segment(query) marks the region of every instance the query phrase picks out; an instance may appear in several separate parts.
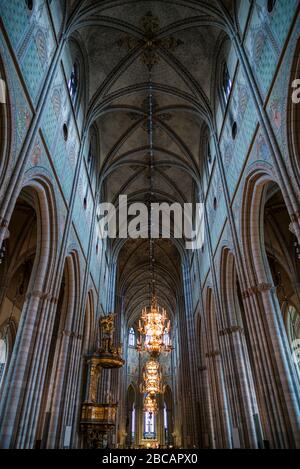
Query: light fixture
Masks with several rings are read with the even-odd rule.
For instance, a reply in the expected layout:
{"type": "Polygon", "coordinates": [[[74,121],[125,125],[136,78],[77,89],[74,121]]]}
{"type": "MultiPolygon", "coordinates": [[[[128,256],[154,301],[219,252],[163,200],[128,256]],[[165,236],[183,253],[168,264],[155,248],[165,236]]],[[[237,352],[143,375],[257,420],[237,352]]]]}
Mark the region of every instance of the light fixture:
{"type": "Polygon", "coordinates": [[[164,336],[170,332],[170,321],[168,320],[166,310],[158,305],[156,296],[153,296],[150,307],[143,308],[138,330],[140,334],[140,336],[137,342],[137,347],[138,351],[146,351],[150,353],[150,355],[154,357],[163,352],[171,352],[172,347],[170,339],[166,344],[164,341],[164,336]]]}
{"type": "Polygon", "coordinates": [[[147,412],[151,415],[149,416],[156,415],[158,412],[158,406],[156,397],[154,396],[147,395],[145,398],[144,403],[144,412],[147,412]]]}
{"type": "Polygon", "coordinates": [[[144,367],[142,392],[153,397],[157,394],[162,393],[161,375],[160,364],[156,359],[152,359],[147,361],[144,367]]]}

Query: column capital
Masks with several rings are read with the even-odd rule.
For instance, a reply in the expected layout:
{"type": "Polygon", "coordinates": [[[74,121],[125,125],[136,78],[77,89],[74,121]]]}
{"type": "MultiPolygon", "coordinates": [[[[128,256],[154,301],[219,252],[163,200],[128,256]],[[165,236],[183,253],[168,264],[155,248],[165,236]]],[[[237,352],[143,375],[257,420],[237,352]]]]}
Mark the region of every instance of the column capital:
{"type": "Polygon", "coordinates": [[[219,350],[215,350],[213,351],[207,352],[206,355],[207,358],[214,358],[218,356],[221,356],[221,354],[219,350]]]}
{"type": "Polygon", "coordinates": [[[261,283],[254,285],[251,286],[247,289],[242,292],[243,299],[244,298],[248,298],[252,296],[259,294],[257,293],[262,293],[268,291],[270,291],[275,288],[274,287],[272,284],[264,282],[261,282],[261,283]]]}
{"type": "Polygon", "coordinates": [[[0,217],[0,228],[7,228],[9,224],[8,220],[2,217],[0,217]]]}
{"type": "Polygon", "coordinates": [[[202,366],[197,369],[201,372],[207,371],[207,367],[206,366],[202,366]]]}
{"type": "MultiPolygon", "coordinates": [[[[2,221],[0,221],[0,225],[1,239],[1,243],[4,241],[10,237],[10,233],[7,227],[8,227],[8,223],[7,220],[2,219],[2,221]]],[[[1,246],[2,245],[0,243],[0,248],[1,246]]]]}
{"type": "Polygon", "coordinates": [[[82,335],[77,333],[73,331],[65,330],[64,329],[61,333],[62,336],[66,336],[67,337],[79,339],[81,340],[83,337],[82,335]]]}
{"type": "Polygon", "coordinates": [[[290,215],[291,220],[293,224],[296,223],[298,223],[300,220],[300,211],[298,211],[290,215]]]}
{"type": "Polygon", "coordinates": [[[237,333],[244,333],[244,332],[243,328],[237,325],[232,325],[234,326],[230,326],[219,331],[219,335],[221,336],[230,335],[237,333]]]}
{"type": "Polygon", "coordinates": [[[29,299],[32,297],[34,298],[45,299],[49,299],[49,293],[47,292],[42,291],[38,290],[34,290],[28,293],[27,292],[26,298],[29,299]]]}

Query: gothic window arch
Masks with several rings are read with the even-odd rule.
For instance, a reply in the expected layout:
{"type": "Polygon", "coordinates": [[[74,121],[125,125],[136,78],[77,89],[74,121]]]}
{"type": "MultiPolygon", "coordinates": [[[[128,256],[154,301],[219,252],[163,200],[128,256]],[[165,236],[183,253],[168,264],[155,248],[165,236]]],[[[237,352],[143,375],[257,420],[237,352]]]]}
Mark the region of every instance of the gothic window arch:
{"type": "Polygon", "coordinates": [[[207,160],[208,164],[211,164],[212,160],[211,147],[210,142],[208,137],[207,136],[206,147],[206,152],[207,160]]]}
{"type": "Polygon", "coordinates": [[[228,66],[226,62],[224,62],[222,68],[221,85],[221,89],[223,98],[223,102],[226,108],[230,95],[232,87],[232,80],[229,73],[228,66]]]}
{"type": "Polygon", "coordinates": [[[72,70],[68,81],[68,87],[71,99],[73,103],[74,104],[75,104],[78,96],[79,84],[79,66],[76,60],[73,64],[72,70]]]}
{"type": "Polygon", "coordinates": [[[94,139],[92,135],[91,138],[88,155],[87,161],[88,167],[88,171],[91,177],[92,168],[93,170],[94,154],[94,139]]]}
{"type": "Polygon", "coordinates": [[[163,338],[164,345],[168,346],[169,344],[170,346],[170,334],[167,332],[165,332],[163,338]]]}
{"type": "Polygon", "coordinates": [[[76,33],[69,38],[68,45],[69,57],[66,64],[65,69],[68,91],[75,115],[77,116],[80,108],[84,114],[87,108],[88,98],[88,82],[89,78],[87,57],[85,49],[80,37],[76,33]]]}
{"type": "Polygon", "coordinates": [[[272,12],[274,9],[276,4],[276,0],[267,0],[267,9],[269,13],[273,13],[272,12]]]}
{"type": "Polygon", "coordinates": [[[96,158],[98,145],[98,141],[96,132],[94,128],[92,128],[90,134],[90,141],[87,155],[86,160],[87,170],[89,177],[91,185],[95,184],[96,176],[97,163],[96,158]]]}
{"type": "Polygon", "coordinates": [[[205,135],[204,138],[204,149],[203,147],[204,155],[204,167],[207,179],[208,180],[209,179],[212,168],[212,157],[211,144],[208,131],[205,135]]]}
{"type": "Polygon", "coordinates": [[[128,335],[128,345],[131,347],[135,347],[136,340],[134,328],[132,326],[129,330],[128,335]]]}
{"type": "Polygon", "coordinates": [[[26,7],[27,7],[29,11],[32,11],[34,7],[34,1],[32,0],[25,0],[26,7]]]}

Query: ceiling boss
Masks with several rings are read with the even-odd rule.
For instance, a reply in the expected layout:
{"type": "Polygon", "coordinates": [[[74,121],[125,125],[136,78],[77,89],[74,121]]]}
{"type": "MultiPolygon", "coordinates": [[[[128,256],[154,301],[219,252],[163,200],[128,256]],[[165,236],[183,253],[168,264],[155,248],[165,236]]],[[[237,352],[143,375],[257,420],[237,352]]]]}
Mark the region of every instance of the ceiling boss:
{"type": "Polygon", "coordinates": [[[130,51],[137,47],[142,47],[141,61],[151,70],[160,60],[159,53],[159,49],[173,51],[184,42],[171,36],[170,37],[160,38],[159,35],[160,25],[159,18],[155,16],[150,11],[140,20],[141,27],[143,31],[143,38],[138,38],[128,34],[125,36],[119,39],[118,44],[121,47],[125,47],[130,51]]]}

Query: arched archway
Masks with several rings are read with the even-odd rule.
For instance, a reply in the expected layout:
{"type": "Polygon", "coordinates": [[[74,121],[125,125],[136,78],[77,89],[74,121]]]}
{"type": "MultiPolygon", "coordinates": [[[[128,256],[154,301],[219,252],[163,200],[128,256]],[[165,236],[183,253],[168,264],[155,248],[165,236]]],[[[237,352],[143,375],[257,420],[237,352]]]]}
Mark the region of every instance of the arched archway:
{"type": "Polygon", "coordinates": [[[42,365],[44,357],[39,351],[43,349],[46,354],[48,332],[51,325],[48,314],[51,309],[51,284],[55,260],[57,241],[57,227],[54,197],[51,185],[44,177],[36,176],[28,181],[21,191],[13,209],[8,226],[8,237],[5,241],[7,259],[1,266],[2,270],[1,277],[3,284],[1,302],[1,316],[4,321],[10,318],[17,325],[17,333],[5,379],[2,385],[2,396],[0,408],[0,418],[4,429],[0,433],[1,445],[4,447],[15,446],[31,447],[34,443],[36,423],[33,419],[35,414],[38,410],[40,402],[38,391],[45,375],[45,370],[42,365]],[[27,424],[31,429],[31,435],[26,433],[27,424]],[[29,391],[32,385],[34,389],[34,396],[29,391]],[[22,402],[22,407],[18,408],[18,402],[22,402]],[[10,432],[9,428],[14,428],[14,434],[10,432]],[[25,379],[27,386],[21,385],[25,379]],[[9,392],[13,386],[14,393],[9,392]],[[43,314],[39,313],[43,306],[43,314]]]}
{"type": "MultiPolygon", "coordinates": [[[[300,38],[298,38],[293,60],[290,78],[289,87],[287,107],[287,133],[289,153],[291,160],[291,164],[294,170],[294,173],[299,185],[300,183],[300,146],[299,127],[300,117],[299,104],[295,102],[295,98],[298,99],[299,94],[297,90],[298,86],[298,81],[300,74],[300,38]],[[294,93],[297,93],[294,99],[294,93]]],[[[274,110],[275,114],[276,110],[274,110]]]]}
{"type": "Polygon", "coordinates": [[[5,369],[3,366],[2,375],[2,383],[4,386],[4,376],[8,370],[9,361],[13,351],[17,331],[21,320],[23,308],[25,304],[31,278],[37,250],[37,215],[34,206],[34,202],[29,191],[25,190],[21,192],[16,204],[8,229],[9,237],[2,243],[2,261],[0,267],[1,288],[0,307],[0,328],[2,340],[5,344],[6,356],[5,369]]]}
{"type": "Polygon", "coordinates": [[[2,60],[0,55],[0,187],[2,186],[6,173],[7,166],[10,153],[11,129],[10,100],[9,97],[9,92],[7,84],[6,75],[2,60]]]}
{"type": "Polygon", "coordinates": [[[276,296],[283,316],[283,320],[290,346],[293,348],[293,341],[299,339],[299,331],[297,326],[300,320],[300,296],[299,281],[300,277],[299,258],[300,248],[290,220],[289,214],[286,208],[282,194],[278,185],[274,183],[270,182],[266,188],[264,211],[264,246],[266,253],[268,263],[266,267],[276,291],[276,296]]]}
{"type": "Polygon", "coordinates": [[[259,420],[250,359],[248,348],[251,345],[249,339],[249,333],[245,317],[245,312],[239,279],[236,267],[235,257],[232,251],[228,248],[224,246],[221,257],[220,284],[221,288],[222,308],[222,329],[220,332],[220,338],[223,346],[225,370],[229,399],[230,412],[232,417],[232,431],[233,447],[238,448],[242,447],[253,448],[262,447],[262,439],[259,424],[259,420]]]}
{"type": "Polygon", "coordinates": [[[69,416],[72,414],[71,409],[75,408],[76,404],[76,385],[75,378],[77,371],[74,365],[78,364],[78,358],[74,354],[82,349],[82,340],[79,336],[79,320],[78,316],[80,303],[80,276],[79,261],[77,253],[73,251],[66,257],[57,306],[51,341],[51,345],[47,367],[48,371],[48,385],[45,386],[45,412],[43,418],[42,444],[50,448],[62,448],[65,446],[70,446],[71,439],[76,433],[69,416]],[[65,436],[68,427],[71,427],[70,437],[70,441],[66,443],[65,436]],[[60,396],[65,396],[64,400],[60,396]]]}
{"type": "Polygon", "coordinates": [[[280,263],[284,258],[287,263],[291,247],[286,246],[289,241],[293,226],[280,187],[271,175],[262,170],[257,169],[252,171],[247,178],[245,186],[242,219],[243,246],[249,287],[245,293],[248,304],[252,311],[252,316],[248,317],[249,327],[251,331],[251,346],[255,355],[255,374],[260,387],[258,399],[260,404],[262,422],[266,444],[276,448],[296,446],[299,438],[299,401],[297,397],[299,392],[299,380],[292,359],[292,355],[285,328],[281,306],[282,296],[278,288],[280,282],[278,278],[278,270],[274,265],[274,261],[280,263]],[[271,401],[265,397],[271,392],[274,397],[271,401]],[[279,249],[279,238],[284,242],[279,249]],[[290,399],[291,394],[294,398],[290,399]]]}

